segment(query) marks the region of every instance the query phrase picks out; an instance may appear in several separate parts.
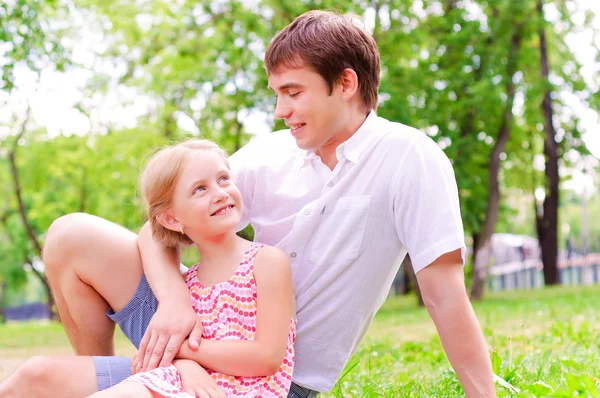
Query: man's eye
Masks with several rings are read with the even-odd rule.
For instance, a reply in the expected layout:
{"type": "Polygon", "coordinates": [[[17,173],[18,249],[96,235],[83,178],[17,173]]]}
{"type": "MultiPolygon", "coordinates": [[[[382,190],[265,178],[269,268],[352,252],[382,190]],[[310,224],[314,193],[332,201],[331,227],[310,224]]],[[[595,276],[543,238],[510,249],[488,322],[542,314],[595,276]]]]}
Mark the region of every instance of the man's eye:
{"type": "Polygon", "coordinates": [[[295,97],[299,95],[301,93],[299,92],[296,92],[288,94],[291,96],[289,97],[295,97]]]}

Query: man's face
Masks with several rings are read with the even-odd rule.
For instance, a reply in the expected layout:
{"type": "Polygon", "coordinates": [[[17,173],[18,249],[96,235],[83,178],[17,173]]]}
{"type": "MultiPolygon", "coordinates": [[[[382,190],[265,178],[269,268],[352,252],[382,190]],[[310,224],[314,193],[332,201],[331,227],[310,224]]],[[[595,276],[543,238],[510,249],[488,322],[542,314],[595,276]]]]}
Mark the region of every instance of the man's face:
{"type": "Polygon", "coordinates": [[[315,150],[324,146],[342,130],[350,109],[347,101],[343,99],[341,85],[336,84],[331,95],[328,86],[324,79],[310,67],[304,66],[297,68],[282,68],[277,75],[272,73],[268,77],[269,87],[277,94],[277,102],[274,117],[284,120],[286,125],[290,127],[291,133],[296,140],[298,147],[307,150],[315,150]]]}

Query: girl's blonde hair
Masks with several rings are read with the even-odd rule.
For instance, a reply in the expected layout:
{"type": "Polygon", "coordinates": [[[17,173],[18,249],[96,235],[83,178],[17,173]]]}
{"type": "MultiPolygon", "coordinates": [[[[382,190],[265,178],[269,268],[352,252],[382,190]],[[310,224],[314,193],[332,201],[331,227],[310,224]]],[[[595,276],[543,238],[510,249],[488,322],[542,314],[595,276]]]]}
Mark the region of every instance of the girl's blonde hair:
{"type": "Polygon", "coordinates": [[[142,198],[148,219],[150,223],[154,239],[169,247],[176,247],[182,244],[187,245],[194,243],[187,235],[167,229],[158,222],[157,215],[170,208],[173,203],[174,190],[189,160],[191,154],[196,151],[210,151],[221,155],[228,169],[230,167],[225,151],[213,141],[198,139],[191,139],[161,149],[152,156],[147,163],[140,177],[140,186],[142,198]]]}

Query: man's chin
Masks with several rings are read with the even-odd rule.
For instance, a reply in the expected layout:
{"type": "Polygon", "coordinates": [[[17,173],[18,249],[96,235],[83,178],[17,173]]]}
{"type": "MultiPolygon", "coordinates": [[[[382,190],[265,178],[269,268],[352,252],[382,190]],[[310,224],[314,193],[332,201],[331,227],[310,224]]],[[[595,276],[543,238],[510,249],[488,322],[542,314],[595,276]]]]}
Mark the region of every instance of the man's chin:
{"type": "Polygon", "coordinates": [[[300,138],[295,138],[296,144],[300,149],[309,151],[316,150],[316,146],[312,143],[308,142],[307,141],[300,138]]]}

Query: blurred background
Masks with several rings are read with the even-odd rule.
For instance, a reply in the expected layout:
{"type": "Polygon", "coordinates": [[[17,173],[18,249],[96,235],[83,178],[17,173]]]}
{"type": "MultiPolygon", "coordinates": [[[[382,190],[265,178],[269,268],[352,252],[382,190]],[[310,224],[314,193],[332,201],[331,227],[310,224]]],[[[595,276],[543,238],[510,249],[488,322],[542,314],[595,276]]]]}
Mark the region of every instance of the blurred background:
{"type": "MultiPolygon", "coordinates": [[[[54,219],[70,212],[88,212],[137,231],[144,221],[136,188],[138,174],[145,156],[160,145],[195,135],[215,140],[232,153],[254,137],[285,127],[273,118],[275,97],[268,89],[262,61],[270,39],[297,16],[313,8],[334,9],[357,14],[378,43],[383,64],[378,115],[418,128],[439,144],[454,164],[469,252],[465,283],[474,302],[492,294],[494,304],[477,308],[488,339],[503,330],[497,314],[499,301],[542,299],[527,312],[502,310],[506,319],[525,319],[542,313],[550,331],[584,330],[571,339],[580,347],[584,334],[598,340],[586,366],[591,367],[600,346],[598,331],[555,318],[565,307],[580,315],[594,316],[585,303],[600,298],[600,290],[582,287],[600,283],[600,187],[599,56],[600,2],[596,0],[285,0],[199,1],[177,0],[1,0],[0,13],[0,321],[55,318],[55,310],[40,257],[46,230],[54,219]],[[588,298],[558,303],[555,309],[538,304],[556,296],[588,298]],[[515,289],[542,292],[552,285],[573,285],[544,293],[510,296],[515,289]]],[[[4,377],[30,354],[70,352],[64,334],[51,326],[40,329],[4,329],[0,353],[14,361],[4,367],[4,377]],[[18,351],[23,347],[45,341],[43,336],[52,336],[42,351],[18,351]]],[[[386,333],[387,321],[396,328],[401,322],[386,315],[402,307],[407,320],[411,311],[392,298],[377,319],[375,341],[386,333]]],[[[417,288],[408,259],[397,276],[390,296],[412,293],[417,288]]],[[[504,347],[513,359],[512,330],[505,331],[504,347]]],[[[515,374],[494,361],[494,370],[508,380],[515,374]]],[[[197,260],[192,250],[184,255],[187,266],[197,260]]],[[[539,374],[532,371],[529,381],[538,388],[539,374]]],[[[366,346],[365,356],[371,358],[378,346],[366,346]]],[[[523,353],[528,351],[523,321],[523,353]]],[[[437,384],[445,392],[448,384],[437,384]]]]}
{"type": "MultiPolygon", "coordinates": [[[[39,255],[47,227],[60,215],[78,211],[92,213],[135,230],[144,222],[136,189],[137,177],[144,157],[159,145],[191,135],[214,139],[232,153],[254,136],[283,127],[273,119],[275,97],[268,89],[262,62],[265,49],[273,35],[301,13],[314,8],[336,9],[358,14],[379,45],[382,61],[379,115],[420,129],[439,144],[453,162],[459,189],[466,236],[470,247],[468,282],[474,298],[482,297],[485,288],[541,287],[545,284],[597,282],[600,245],[599,159],[600,155],[598,30],[600,3],[594,0],[552,1],[529,0],[451,1],[212,1],[56,1],[7,0],[0,5],[0,193],[0,315],[15,317],[12,307],[32,303],[52,303],[39,255]]],[[[409,272],[398,277],[395,291],[410,290],[409,272]]]]}
{"type": "MultiPolygon", "coordinates": [[[[54,218],[77,210],[98,215],[136,231],[144,221],[136,189],[137,177],[144,157],[159,145],[193,135],[216,140],[232,153],[254,136],[284,127],[273,119],[275,97],[268,89],[262,58],[271,37],[300,14],[314,8],[334,9],[357,14],[378,42],[382,60],[379,116],[419,128],[442,147],[453,163],[459,188],[465,231],[470,250],[467,281],[474,299],[482,297],[485,288],[505,289],[567,283],[598,283],[600,232],[599,161],[600,153],[598,32],[600,3],[594,0],[384,1],[189,1],[4,0],[0,10],[0,315],[20,317],[14,308],[28,303],[52,303],[40,258],[45,232],[54,218]]],[[[411,290],[409,265],[395,283],[395,293],[411,290]]]]}

